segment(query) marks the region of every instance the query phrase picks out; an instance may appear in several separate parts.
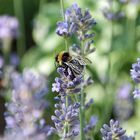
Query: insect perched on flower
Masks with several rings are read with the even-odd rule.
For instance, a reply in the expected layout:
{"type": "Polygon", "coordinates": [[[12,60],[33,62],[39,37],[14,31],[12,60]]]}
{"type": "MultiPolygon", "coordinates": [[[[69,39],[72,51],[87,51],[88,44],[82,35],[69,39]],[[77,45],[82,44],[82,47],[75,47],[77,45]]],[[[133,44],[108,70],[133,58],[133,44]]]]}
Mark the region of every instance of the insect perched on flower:
{"type": "Polygon", "coordinates": [[[72,75],[73,75],[73,79],[74,78],[82,74],[86,65],[90,63],[91,63],[89,59],[83,57],[77,54],[78,55],[74,55],[70,54],[70,52],[61,51],[61,52],[56,55],[55,60],[60,68],[61,67],[62,67],[66,69],[66,71],[70,70],[72,75]]]}

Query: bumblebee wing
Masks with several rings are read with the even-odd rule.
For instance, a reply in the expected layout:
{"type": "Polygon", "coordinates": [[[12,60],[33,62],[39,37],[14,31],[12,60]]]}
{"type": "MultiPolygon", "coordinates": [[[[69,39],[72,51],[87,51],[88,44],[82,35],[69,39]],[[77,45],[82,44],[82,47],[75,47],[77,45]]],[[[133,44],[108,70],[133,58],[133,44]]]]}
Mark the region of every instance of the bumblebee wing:
{"type": "Polygon", "coordinates": [[[87,65],[92,63],[88,58],[84,58],[80,56],[76,56],[74,59],[78,61],[80,64],[81,65],[87,65]]]}
{"type": "Polygon", "coordinates": [[[93,62],[87,58],[85,58],[85,60],[87,64],[91,64],[93,62]]]}
{"type": "Polygon", "coordinates": [[[83,72],[84,68],[84,66],[79,64],[77,63],[79,62],[74,61],[76,62],[66,62],[66,65],[71,69],[74,74],[75,75],[79,75],[83,72]]]}

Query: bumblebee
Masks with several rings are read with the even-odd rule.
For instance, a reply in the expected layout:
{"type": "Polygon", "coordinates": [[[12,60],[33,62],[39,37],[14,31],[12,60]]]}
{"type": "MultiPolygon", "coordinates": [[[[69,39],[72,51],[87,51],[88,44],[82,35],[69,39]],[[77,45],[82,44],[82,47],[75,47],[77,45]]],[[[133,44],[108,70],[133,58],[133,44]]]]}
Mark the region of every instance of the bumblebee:
{"type": "Polygon", "coordinates": [[[63,51],[59,53],[58,53],[55,58],[55,60],[59,67],[64,67],[67,72],[68,68],[71,72],[72,74],[73,79],[74,78],[82,74],[84,70],[86,65],[89,63],[91,63],[87,58],[83,58],[79,55],[72,55],[68,52],[63,51]]]}

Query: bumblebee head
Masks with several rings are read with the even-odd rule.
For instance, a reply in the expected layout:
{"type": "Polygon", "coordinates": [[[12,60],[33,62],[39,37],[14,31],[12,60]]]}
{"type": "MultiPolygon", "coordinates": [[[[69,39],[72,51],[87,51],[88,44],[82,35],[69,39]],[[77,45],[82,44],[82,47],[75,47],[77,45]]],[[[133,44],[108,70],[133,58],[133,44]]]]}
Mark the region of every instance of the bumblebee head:
{"type": "Polygon", "coordinates": [[[68,53],[70,52],[65,52],[64,51],[60,52],[60,53],[56,55],[55,60],[60,66],[62,66],[64,62],[68,62],[71,58],[70,54],[68,53]]]}

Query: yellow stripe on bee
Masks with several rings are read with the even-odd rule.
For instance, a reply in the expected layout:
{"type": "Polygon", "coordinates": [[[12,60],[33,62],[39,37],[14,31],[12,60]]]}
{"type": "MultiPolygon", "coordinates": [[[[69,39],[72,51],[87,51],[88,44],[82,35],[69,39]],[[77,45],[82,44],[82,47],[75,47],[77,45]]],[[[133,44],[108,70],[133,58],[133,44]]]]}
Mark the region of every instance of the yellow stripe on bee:
{"type": "Polygon", "coordinates": [[[59,53],[58,58],[59,65],[62,65],[62,59],[64,52],[65,51],[63,51],[59,53]]]}

